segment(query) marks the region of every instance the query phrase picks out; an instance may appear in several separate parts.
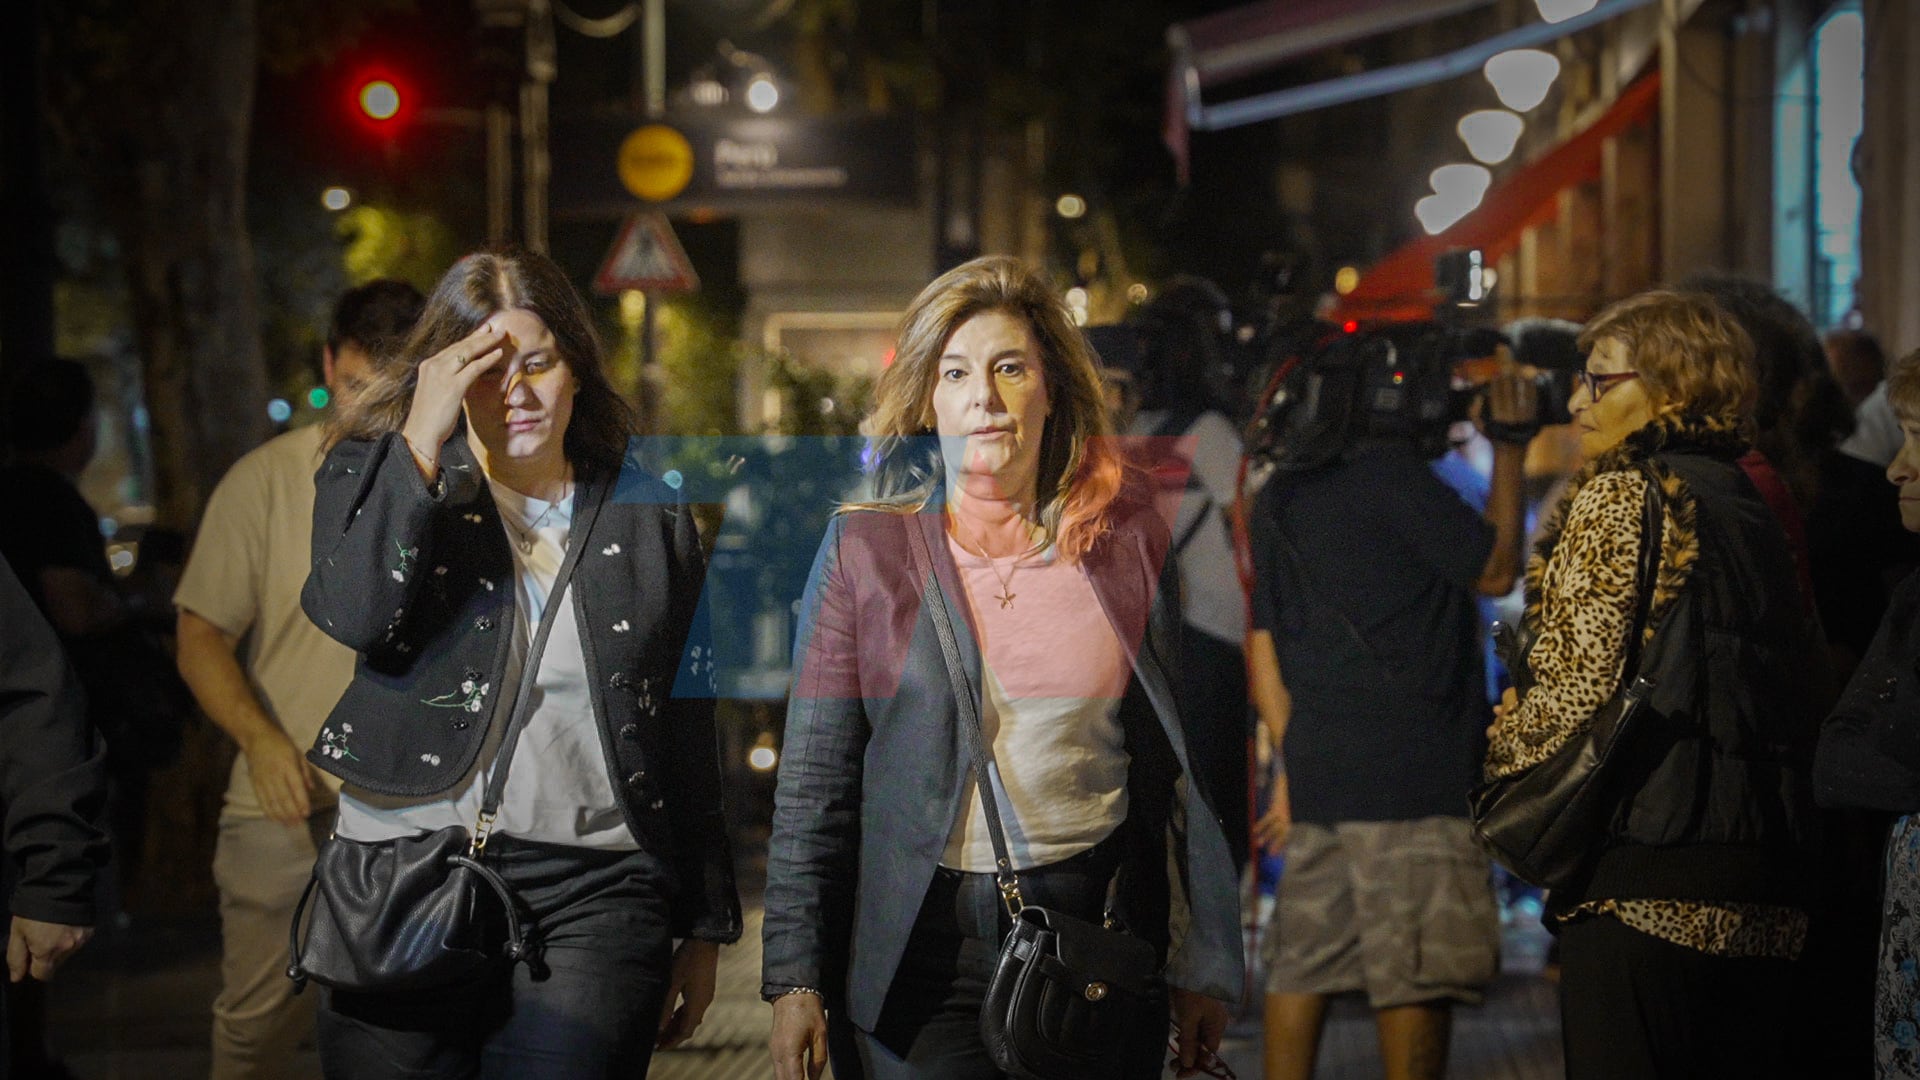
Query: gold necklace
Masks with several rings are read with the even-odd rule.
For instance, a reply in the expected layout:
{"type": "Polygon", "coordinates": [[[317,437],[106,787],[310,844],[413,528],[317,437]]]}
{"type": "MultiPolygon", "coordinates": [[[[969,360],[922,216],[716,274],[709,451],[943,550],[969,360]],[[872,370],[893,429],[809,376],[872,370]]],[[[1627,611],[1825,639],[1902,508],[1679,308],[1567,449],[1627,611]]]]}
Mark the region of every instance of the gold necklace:
{"type": "MultiPolygon", "coordinates": [[[[1017,596],[1010,591],[1011,576],[1017,571],[1020,555],[1016,555],[1005,577],[1000,574],[993,558],[987,551],[986,546],[975,537],[975,541],[979,549],[978,553],[969,551],[970,554],[977,554],[984,559],[989,570],[1001,586],[1001,593],[996,597],[1002,609],[1011,609],[1017,596]]],[[[957,527],[959,519],[956,514],[954,519],[957,527]]],[[[968,550],[962,542],[962,550],[968,550]]]]}

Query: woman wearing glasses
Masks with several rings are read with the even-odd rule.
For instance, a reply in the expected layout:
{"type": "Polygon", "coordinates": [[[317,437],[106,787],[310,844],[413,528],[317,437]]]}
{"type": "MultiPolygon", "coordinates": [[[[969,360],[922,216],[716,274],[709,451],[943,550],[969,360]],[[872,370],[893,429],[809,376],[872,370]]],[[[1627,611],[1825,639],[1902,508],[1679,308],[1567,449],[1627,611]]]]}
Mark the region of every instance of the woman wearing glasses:
{"type": "Polygon", "coordinates": [[[1752,345],[1738,324],[1705,297],[1656,290],[1602,311],[1581,335],[1589,359],[1569,405],[1588,462],[1548,522],[1527,572],[1530,689],[1506,697],[1490,735],[1487,775],[1495,780],[1535,765],[1584,733],[1596,714],[1639,675],[1653,688],[1603,774],[1613,809],[1578,881],[1550,895],[1550,916],[1561,938],[1563,1032],[1569,1077],[1743,1077],[1775,1074],[1784,1043],[1792,966],[1805,938],[1811,816],[1809,781],[1813,708],[1805,687],[1818,645],[1798,594],[1793,560],[1781,527],[1736,462],[1749,448],[1752,345]],[[1654,544],[1653,574],[1641,577],[1642,544],[1654,544]],[[1657,528],[1643,527],[1650,497],[1658,509],[1657,528]]]}

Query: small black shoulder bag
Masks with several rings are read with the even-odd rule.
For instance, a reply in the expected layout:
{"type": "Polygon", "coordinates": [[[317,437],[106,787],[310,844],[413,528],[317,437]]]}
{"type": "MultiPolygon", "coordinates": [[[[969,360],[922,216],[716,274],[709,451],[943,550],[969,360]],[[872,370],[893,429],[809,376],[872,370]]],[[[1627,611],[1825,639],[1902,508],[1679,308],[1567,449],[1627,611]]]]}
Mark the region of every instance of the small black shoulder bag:
{"type": "Polygon", "coordinates": [[[334,989],[357,992],[398,992],[452,985],[529,958],[518,901],[508,884],[481,860],[504,792],[513,753],[529,717],[541,656],[605,489],[599,488],[575,523],[566,553],[524,661],[518,693],[473,828],[449,826],[420,835],[368,842],[333,835],[322,848],[289,927],[289,975],[298,993],[310,979],[334,989]]]}
{"type": "Polygon", "coordinates": [[[980,1033],[996,1068],[1022,1080],[1077,1080],[1124,1075],[1128,1070],[1125,1055],[1137,1044],[1142,1025],[1163,1030],[1167,1022],[1155,947],[1143,938],[1024,901],[1010,858],[990,776],[994,758],[981,727],[976,694],[962,664],[927,542],[914,514],[902,515],[917,576],[926,583],[925,598],[952,682],[995,855],[997,887],[1012,919],[980,1015],[980,1033]]]}

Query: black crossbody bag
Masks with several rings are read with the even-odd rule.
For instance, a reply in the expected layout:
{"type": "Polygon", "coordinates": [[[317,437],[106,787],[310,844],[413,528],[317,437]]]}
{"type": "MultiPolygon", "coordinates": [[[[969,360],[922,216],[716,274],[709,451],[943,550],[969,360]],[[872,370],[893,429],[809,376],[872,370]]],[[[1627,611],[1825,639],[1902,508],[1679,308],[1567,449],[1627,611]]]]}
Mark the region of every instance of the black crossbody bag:
{"type": "Polygon", "coordinates": [[[1157,993],[1160,984],[1157,951],[1150,942],[1110,927],[1025,902],[1012,866],[990,776],[994,758],[981,727],[975,691],[965,671],[937,578],[932,573],[932,554],[915,515],[902,515],[916,574],[926,583],[925,598],[953,686],[995,855],[997,886],[1013,922],[989,983],[980,1018],[980,1033],[995,1067],[1022,1080],[1082,1080],[1123,1075],[1127,1070],[1126,1052],[1137,1043],[1142,1024],[1158,1029],[1166,1027],[1165,1001],[1157,993]]]}
{"type": "Polygon", "coordinates": [[[289,926],[289,976],[299,993],[310,979],[335,990],[394,993],[458,984],[529,958],[518,898],[504,880],[483,862],[488,837],[502,799],[513,754],[531,712],[532,693],[544,648],[601,500],[595,496],[573,528],[566,553],[524,661],[517,696],[473,828],[449,826],[420,835],[368,842],[332,835],[322,849],[289,926]]]}
{"type": "MultiPolygon", "coordinates": [[[[1490,855],[1523,880],[1540,887],[1559,888],[1575,882],[1601,852],[1614,802],[1617,761],[1632,740],[1640,713],[1655,686],[1643,663],[1651,649],[1642,649],[1662,548],[1663,505],[1658,478],[1649,471],[1641,524],[1640,556],[1636,571],[1637,608],[1629,633],[1620,689],[1598,709],[1586,728],[1544,759],[1524,769],[1476,787],[1470,795],[1470,810],[1477,838],[1490,855]]],[[[1525,657],[1533,638],[1530,632],[1518,640],[1501,634],[1502,657],[1517,687],[1531,687],[1533,680],[1525,657]]]]}

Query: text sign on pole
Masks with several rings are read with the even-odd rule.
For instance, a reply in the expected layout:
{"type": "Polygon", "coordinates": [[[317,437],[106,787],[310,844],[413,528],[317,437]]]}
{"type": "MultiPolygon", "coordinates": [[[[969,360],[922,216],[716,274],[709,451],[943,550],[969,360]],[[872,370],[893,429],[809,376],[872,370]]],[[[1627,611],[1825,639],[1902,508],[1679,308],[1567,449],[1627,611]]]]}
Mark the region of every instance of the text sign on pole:
{"type": "Polygon", "coordinates": [[[686,292],[699,289],[699,279],[665,216],[656,212],[637,212],[627,218],[596,275],[593,283],[595,291],[603,295],[614,295],[630,290],[649,292],[686,292]]]}

